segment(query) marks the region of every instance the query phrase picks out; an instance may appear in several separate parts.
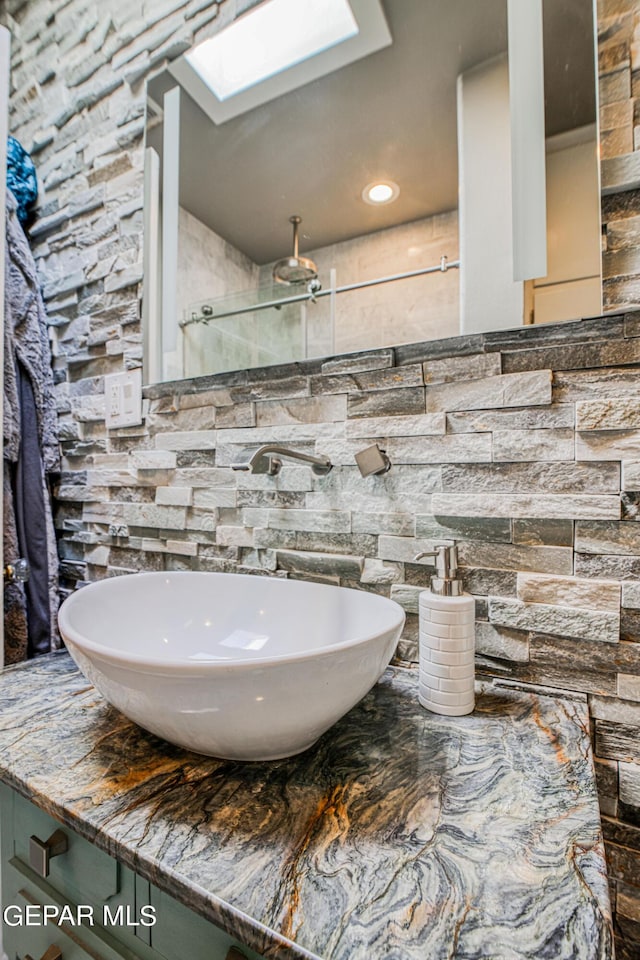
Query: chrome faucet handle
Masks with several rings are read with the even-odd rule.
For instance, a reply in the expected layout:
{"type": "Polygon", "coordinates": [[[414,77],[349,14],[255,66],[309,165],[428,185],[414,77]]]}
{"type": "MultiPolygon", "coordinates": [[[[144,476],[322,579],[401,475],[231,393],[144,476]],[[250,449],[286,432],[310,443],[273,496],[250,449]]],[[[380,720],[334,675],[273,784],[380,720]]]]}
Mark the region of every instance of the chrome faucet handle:
{"type": "Polygon", "coordinates": [[[361,474],[364,478],[374,475],[379,475],[387,473],[391,467],[391,463],[385,451],[379,447],[377,443],[374,444],[355,454],[355,459],[361,474]]]}

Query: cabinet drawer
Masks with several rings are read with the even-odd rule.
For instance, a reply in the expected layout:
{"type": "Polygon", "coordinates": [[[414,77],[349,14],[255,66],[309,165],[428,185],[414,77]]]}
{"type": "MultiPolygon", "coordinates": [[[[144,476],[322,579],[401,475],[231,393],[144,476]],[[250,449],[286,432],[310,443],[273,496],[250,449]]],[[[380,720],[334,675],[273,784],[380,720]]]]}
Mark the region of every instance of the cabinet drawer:
{"type": "Polygon", "coordinates": [[[94,909],[94,924],[30,925],[3,925],[4,947],[10,960],[23,960],[27,956],[39,960],[53,944],[62,951],[62,960],[183,960],[187,955],[190,960],[263,960],[260,956],[218,928],[132,872],[10,789],[0,785],[2,857],[2,904],[20,907],[51,905],[75,907],[80,904],[94,909]],[[59,829],[66,833],[67,851],[50,859],[48,877],[42,878],[30,867],[29,838],[34,835],[44,842],[59,829]],[[136,922],[144,905],[155,907],[156,926],[146,926],[136,922]]]}
{"type": "Polygon", "coordinates": [[[29,850],[30,837],[35,836],[44,843],[56,830],[62,830],[67,840],[68,848],[66,852],[54,857],[50,861],[47,883],[65,897],[77,902],[98,907],[118,893],[121,885],[119,865],[116,861],[39,809],[14,793],[13,810],[9,832],[13,839],[13,856],[26,865],[30,865],[29,850]]]}
{"type": "Polygon", "coordinates": [[[3,902],[11,904],[13,908],[8,921],[3,927],[4,948],[10,960],[24,960],[28,956],[34,960],[40,960],[54,944],[62,954],[60,960],[143,960],[137,953],[125,948],[99,926],[65,923],[60,926],[51,921],[45,925],[41,923],[42,909],[45,905],[61,907],[65,905],[43,880],[39,885],[26,879],[19,870],[7,863],[3,864],[3,902]],[[32,924],[26,924],[24,911],[28,908],[35,912],[31,915],[32,924]],[[14,925],[17,912],[22,911],[23,921],[22,925],[14,925]]]}

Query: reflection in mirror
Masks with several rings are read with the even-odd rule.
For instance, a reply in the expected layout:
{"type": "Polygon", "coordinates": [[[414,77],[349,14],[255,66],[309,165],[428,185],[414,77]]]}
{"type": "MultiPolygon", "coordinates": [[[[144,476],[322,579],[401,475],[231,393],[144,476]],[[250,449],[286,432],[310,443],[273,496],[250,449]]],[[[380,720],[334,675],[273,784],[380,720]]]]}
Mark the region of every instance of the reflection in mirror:
{"type": "MultiPolygon", "coordinates": [[[[145,311],[147,316],[147,380],[174,379],[457,335],[461,333],[595,315],[601,311],[599,186],[597,148],[593,0],[546,0],[543,7],[547,233],[547,274],[524,282],[513,280],[509,80],[507,61],[507,0],[380,0],[388,32],[366,56],[359,47],[355,60],[305,80],[304,64],[296,64],[295,88],[244,88],[234,117],[233,96],[224,101],[227,119],[220,119],[220,103],[184,58],[148,82],[145,311]]],[[[366,5],[352,1],[358,16],[366,5]]]]}

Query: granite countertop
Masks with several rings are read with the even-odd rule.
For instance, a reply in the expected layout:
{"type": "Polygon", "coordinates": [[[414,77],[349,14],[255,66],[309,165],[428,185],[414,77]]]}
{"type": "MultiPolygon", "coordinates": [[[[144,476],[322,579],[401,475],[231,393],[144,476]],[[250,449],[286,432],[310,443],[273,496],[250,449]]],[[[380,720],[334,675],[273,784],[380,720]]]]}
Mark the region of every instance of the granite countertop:
{"type": "Polygon", "coordinates": [[[588,728],[587,704],[583,697],[557,698],[502,682],[481,686],[475,714],[461,718],[436,717],[418,705],[416,671],[390,668],[375,689],[308,752],[288,760],[249,764],[201,757],[171,746],[135,726],[110,706],[80,674],[66,653],[57,653],[8,670],[0,676],[0,778],[73,829],[265,957],[346,960],[430,960],[453,958],[602,960],[613,956],[610,910],[588,728]]]}

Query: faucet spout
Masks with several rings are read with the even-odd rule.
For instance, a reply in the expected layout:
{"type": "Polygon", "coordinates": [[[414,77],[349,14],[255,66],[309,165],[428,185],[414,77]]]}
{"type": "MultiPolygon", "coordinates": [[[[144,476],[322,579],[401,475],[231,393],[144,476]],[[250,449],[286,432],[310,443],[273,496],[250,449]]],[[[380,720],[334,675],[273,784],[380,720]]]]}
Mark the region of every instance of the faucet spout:
{"type": "Polygon", "coordinates": [[[282,458],[300,461],[310,464],[312,472],[317,476],[326,476],[334,466],[329,459],[321,456],[317,457],[298,451],[292,450],[278,444],[265,444],[256,450],[247,463],[232,464],[232,470],[246,470],[252,473],[266,473],[273,476],[278,474],[282,466],[282,458]]]}

